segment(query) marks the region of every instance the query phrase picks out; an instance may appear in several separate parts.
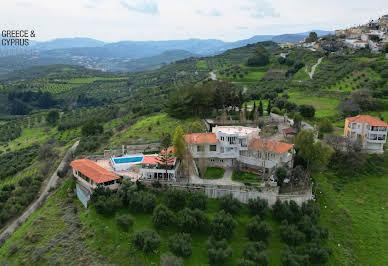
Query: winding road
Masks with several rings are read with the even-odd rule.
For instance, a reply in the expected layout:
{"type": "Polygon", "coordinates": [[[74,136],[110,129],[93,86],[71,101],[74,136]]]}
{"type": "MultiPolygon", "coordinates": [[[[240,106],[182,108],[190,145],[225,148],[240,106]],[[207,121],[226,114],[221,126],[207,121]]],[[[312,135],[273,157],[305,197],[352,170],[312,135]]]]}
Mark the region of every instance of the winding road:
{"type": "Polygon", "coordinates": [[[213,72],[208,73],[210,74],[210,78],[213,80],[217,80],[216,74],[212,71],[213,72]]]}
{"type": "Polygon", "coordinates": [[[11,223],[8,226],[0,235],[0,247],[3,241],[10,237],[16,230],[20,226],[27,220],[30,215],[42,205],[50,194],[50,189],[56,186],[57,182],[58,182],[59,176],[57,175],[58,171],[62,170],[66,164],[67,158],[74,152],[80,142],[78,141],[73,144],[73,146],[69,148],[65,155],[60,164],[47,183],[43,188],[42,186],[40,197],[30,204],[30,205],[20,216],[11,223]]]}
{"type": "Polygon", "coordinates": [[[315,72],[316,68],[321,62],[323,58],[322,56],[321,58],[319,58],[316,64],[312,66],[311,72],[308,72],[307,70],[307,66],[305,70],[308,75],[309,75],[310,79],[312,79],[315,72]]]}

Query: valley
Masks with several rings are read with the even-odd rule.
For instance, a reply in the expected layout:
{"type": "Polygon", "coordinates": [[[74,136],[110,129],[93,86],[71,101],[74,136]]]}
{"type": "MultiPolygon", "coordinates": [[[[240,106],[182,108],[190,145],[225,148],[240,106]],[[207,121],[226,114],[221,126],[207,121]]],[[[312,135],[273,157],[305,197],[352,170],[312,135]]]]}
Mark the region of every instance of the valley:
{"type": "Polygon", "coordinates": [[[343,38],[334,34],[315,38],[312,48],[306,40],[298,44],[275,43],[276,36],[242,41],[243,45],[220,43],[216,40],[198,41],[200,47],[193,47],[191,42],[169,42],[174,49],[165,50],[160,42],[107,44],[93,40],[82,40],[97,46],[92,50],[77,47],[59,48],[52,43],[39,44],[43,52],[39,60],[14,69],[10,65],[18,66],[28,57],[0,60],[0,134],[0,233],[39,197],[39,191],[54,173],[58,175],[58,182],[48,192],[47,200],[9,238],[0,241],[0,265],[60,265],[64,264],[163,265],[386,265],[388,257],[381,254],[387,249],[388,165],[386,136],[388,116],[388,61],[384,53],[373,53],[367,48],[353,48],[343,45],[343,38]],[[112,45],[118,51],[124,45],[142,46],[143,54],[137,58],[111,58],[109,53],[92,62],[93,54],[112,45]],[[63,171],[56,170],[68,149],[80,141],[63,171]],[[122,171],[114,168],[121,166],[115,159],[125,159],[129,165],[134,157],[142,161],[122,171]],[[93,178],[93,171],[112,179],[99,183],[93,178]],[[243,196],[250,193],[262,196],[255,199],[243,196]],[[358,124],[368,133],[358,133],[358,124]],[[83,170],[93,164],[94,171],[83,170]],[[62,60],[76,54],[79,58],[62,60]]]}

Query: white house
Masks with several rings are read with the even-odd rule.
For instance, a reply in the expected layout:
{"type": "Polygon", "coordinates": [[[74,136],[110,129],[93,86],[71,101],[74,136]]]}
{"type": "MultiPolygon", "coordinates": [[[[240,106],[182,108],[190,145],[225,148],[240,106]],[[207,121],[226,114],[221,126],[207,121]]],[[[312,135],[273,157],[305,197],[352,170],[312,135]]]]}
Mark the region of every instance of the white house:
{"type": "MultiPolygon", "coordinates": [[[[162,162],[161,155],[159,154],[155,154],[153,155],[145,155],[141,161],[140,176],[141,179],[149,179],[169,181],[176,181],[177,177],[177,169],[179,168],[179,164],[175,156],[171,156],[167,162],[162,162]],[[165,163],[167,163],[167,175],[165,166],[166,167],[165,163]]],[[[170,147],[166,152],[173,154],[173,147],[170,147]]],[[[162,151],[162,153],[166,151],[162,151]]]]}
{"type": "Polygon", "coordinates": [[[236,167],[243,164],[252,168],[262,168],[271,169],[291,162],[292,158],[288,151],[293,149],[293,145],[272,141],[268,141],[265,149],[263,149],[263,156],[259,155],[259,146],[256,142],[264,141],[259,138],[260,129],[247,127],[233,126],[220,126],[213,128],[213,133],[198,133],[185,135],[185,140],[192,155],[197,163],[201,160],[206,160],[208,166],[216,166],[225,168],[230,167],[236,167]],[[275,147],[282,147],[281,149],[273,148],[275,147]]]}
{"type": "Polygon", "coordinates": [[[346,118],[345,123],[344,132],[344,136],[351,139],[355,141],[360,141],[362,145],[363,149],[376,152],[383,153],[383,146],[386,141],[387,137],[387,130],[388,124],[381,120],[377,118],[367,115],[358,115],[358,116],[346,118]]]}
{"type": "Polygon", "coordinates": [[[369,43],[368,41],[364,40],[347,39],[346,38],[345,43],[346,43],[350,46],[352,47],[359,48],[365,48],[369,43]]]}
{"type": "Polygon", "coordinates": [[[258,138],[251,141],[247,151],[242,151],[240,154],[239,161],[244,164],[248,167],[253,168],[262,167],[260,168],[271,169],[279,167],[285,167],[292,168],[293,164],[294,149],[294,145],[286,143],[261,139],[258,138]]]}
{"type": "Polygon", "coordinates": [[[97,164],[87,159],[78,159],[80,160],[75,160],[70,163],[73,171],[73,176],[77,179],[76,190],[78,197],[85,207],[87,207],[87,203],[89,200],[93,190],[100,186],[113,190],[115,190],[119,188],[121,178],[115,174],[106,170],[97,164]]]}

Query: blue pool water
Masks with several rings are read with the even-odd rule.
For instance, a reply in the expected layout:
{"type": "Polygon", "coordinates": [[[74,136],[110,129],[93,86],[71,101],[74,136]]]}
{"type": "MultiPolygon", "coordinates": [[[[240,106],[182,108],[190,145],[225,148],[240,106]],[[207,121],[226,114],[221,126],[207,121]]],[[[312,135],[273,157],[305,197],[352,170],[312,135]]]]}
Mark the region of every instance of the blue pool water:
{"type": "Polygon", "coordinates": [[[137,157],[133,157],[117,158],[113,159],[114,163],[118,164],[123,163],[130,163],[141,162],[143,158],[143,156],[139,156],[137,157]]]}

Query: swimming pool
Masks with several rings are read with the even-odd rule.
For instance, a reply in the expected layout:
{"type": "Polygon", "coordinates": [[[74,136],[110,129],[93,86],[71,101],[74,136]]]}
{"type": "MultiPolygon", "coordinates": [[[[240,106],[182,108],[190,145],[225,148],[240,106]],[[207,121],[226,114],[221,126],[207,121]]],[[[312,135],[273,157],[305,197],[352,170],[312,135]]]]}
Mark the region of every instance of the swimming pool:
{"type": "Polygon", "coordinates": [[[114,163],[118,164],[125,163],[132,163],[141,162],[143,158],[143,156],[139,156],[135,157],[129,157],[119,158],[115,158],[113,159],[114,163]]]}
{"type": "Polygon", "coordinates": [[[139,164],[140,164],[144,156],[144,155],[140,153],[138,154],[127,154],[120,157],[111,157],[110,162],[111,160],[111,164],[115,171],[124,171],[128,169],[134,165],[139,164]]]}

